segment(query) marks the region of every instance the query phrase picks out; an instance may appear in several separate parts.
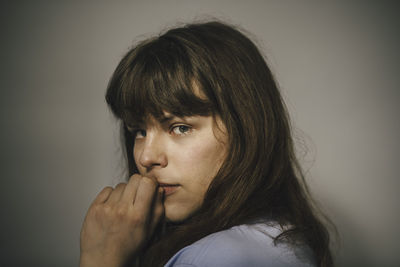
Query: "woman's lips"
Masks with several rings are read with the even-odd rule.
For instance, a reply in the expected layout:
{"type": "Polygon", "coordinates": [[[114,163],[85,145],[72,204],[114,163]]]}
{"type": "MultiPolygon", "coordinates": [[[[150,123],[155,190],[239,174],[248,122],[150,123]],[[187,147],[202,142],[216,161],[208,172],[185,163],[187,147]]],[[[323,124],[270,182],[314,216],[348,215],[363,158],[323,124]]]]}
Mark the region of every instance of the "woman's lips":
{"type": "Polygon", "coordinates": [[[180,185],[176,184],[160,184],[158,185],[164,189],[164,195],[167,196],[172,194],[176,192],[178,189],[180,185]]]}

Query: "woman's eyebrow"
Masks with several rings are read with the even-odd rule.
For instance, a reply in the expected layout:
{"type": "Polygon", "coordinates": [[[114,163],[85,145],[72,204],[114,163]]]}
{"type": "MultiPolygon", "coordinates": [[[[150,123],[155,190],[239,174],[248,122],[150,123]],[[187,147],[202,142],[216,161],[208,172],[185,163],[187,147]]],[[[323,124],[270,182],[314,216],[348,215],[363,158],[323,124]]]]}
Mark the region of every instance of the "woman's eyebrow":
{"type": "Polygon", "coordinates": [[[139,128],[144,124],[142,123],[125,123],[126,128],[129,130],[131,130],[139,128]]]}
{"type": "Polygon", "coordinates": [[[176,118],[176,116],[170,115],[165,115],[158,121],[162,124],[163,124],[172,120],[175,118],[176,118]]]}
{"type": "Polygon", "coordinates": [[[139,128],[133,125],[126,125],[126,129],[131,132],[135,130],[133,129],[135,129],[139,128]]]}

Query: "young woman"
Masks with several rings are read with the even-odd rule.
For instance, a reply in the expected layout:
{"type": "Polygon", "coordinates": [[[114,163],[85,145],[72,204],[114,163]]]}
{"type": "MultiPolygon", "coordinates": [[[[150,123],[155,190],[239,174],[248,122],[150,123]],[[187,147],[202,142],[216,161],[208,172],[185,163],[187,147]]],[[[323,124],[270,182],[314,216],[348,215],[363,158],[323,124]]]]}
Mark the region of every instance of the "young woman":
{"type": "Polygon", "coordinates": [[[103,189],[90,207],[83,225],[81,235],[81,267],[94,266],[262,266],[332,266],[328,232],[317,216],[309,197],[302,173],[295,156],[288,115],[272,75],[263,57],[253,42],[232,26],[219,22],[209,22],[172,29],[159,36],[143,41],[129,51],[120,62],[111,79],[106,94],[106,100],[115,116],[121,120],[121,128],[129,172],[128,182],[103,189]]]}

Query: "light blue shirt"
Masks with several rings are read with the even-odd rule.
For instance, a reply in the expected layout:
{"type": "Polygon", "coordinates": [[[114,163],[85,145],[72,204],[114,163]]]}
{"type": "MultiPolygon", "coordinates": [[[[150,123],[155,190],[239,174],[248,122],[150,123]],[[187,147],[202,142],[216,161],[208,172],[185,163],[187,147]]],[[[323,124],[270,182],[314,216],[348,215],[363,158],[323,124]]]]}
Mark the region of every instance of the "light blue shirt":
{"type": "Polygon", "coordinates": [[[312,267],[316,266],[313,254],[310,248],[303,246],[295,246],[280,242],[275,246],[273,243],[273,238],[282,232],[277,226],[268,226],[264,224],[255,224],[253,225],[239,225],[226,230],[211,234],[184,248],[177,252],[167,263],[164,267],[251,267],[272,266],[281,267],[285,266],[308,267],[312,267]]]}

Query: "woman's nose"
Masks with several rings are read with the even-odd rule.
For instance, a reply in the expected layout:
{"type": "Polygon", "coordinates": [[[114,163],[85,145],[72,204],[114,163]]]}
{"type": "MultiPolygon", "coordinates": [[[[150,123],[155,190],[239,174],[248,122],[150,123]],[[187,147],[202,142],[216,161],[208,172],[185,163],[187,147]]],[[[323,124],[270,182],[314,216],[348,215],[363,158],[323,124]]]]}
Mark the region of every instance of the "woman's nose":
{"type": "Polygon", "coordinates": [[[139,163],[144,167],[149,169],[150,168],[158,166],[161,167],[166,167],[168,163],[167,158],[165,151],[165,145],[161,137],[155,136],[148,134],[145,139],[141,146],[141,151],[139,159],[139,163]]]}

